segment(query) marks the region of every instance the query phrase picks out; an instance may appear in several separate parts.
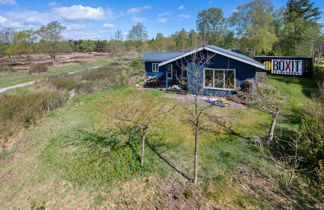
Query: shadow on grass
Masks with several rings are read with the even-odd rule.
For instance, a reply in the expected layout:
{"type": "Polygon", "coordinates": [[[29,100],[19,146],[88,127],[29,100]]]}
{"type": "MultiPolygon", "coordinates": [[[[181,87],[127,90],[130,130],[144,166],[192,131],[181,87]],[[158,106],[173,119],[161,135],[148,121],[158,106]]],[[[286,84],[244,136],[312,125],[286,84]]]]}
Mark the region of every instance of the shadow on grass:
{"type": "Polygon", "coordinates": [[[314,79],[310,78],[305,78],[290,76],[271,76],[270,78],[274,80],[288,84],[294,84],[301,85],[302,87],[302,93],[307,97],[312,97],[318,91],[317,88],[316,82],[314,79]]]}
{"type": "Polygon", "coordinates": [[[140,148],[141,136],[136,128],[131,128],[121,131],[103,131],[91,132],[80,130],[78,130],[79,138],[72,138],[75,140],[69,142],[68,144],[87,148],[89,150],[96,150],[96,155],[91,157],[93,158],[87,164],[93,164],[99,160],[103,159],[107,160],[107,158],[113,154],[120,154],[122,155],[124,151],[131,151],[132,155],[128,154],[129,158],[136,159],[132,161],[128,159],[123,164],[128,164],[129,161],[133,165],[137,165],[134,169],[142,171],[152,170],[148,167],[157,168],[153,166],[156,165],[156,160],[160,160],[167,164],[169,167],[181,175],[186,179],[190,181],[191,179],[189,176],[180,170],[165,157],[164,158],[163,153],[167,152],[173,149],[180,144],[166,142],[161,138],[155,138],[154,135],[146,139],[146,144],[150,149],[153,153],[147,151],[145,157],[145,162],[144,166],[140,166],[140,154],[139,156],[140,148]]]}
{"type": "Polygon", "coordinates": [[[152,150],[152,152],[158,156],[160,160],[161,160],[165,163],[172,169],[174,170],[181,175],[186,179],[189,181],[193,180],[185,173],[179,169],[169,160],[165,157],[162,154],[178,146],[178,144],[174,144],[163,142],[161,138],[160,139],[153,141],[149,142],[148,140],[147,143],[148,147],[152,150]],[[164,151],[160,151],[163,149],[164,147],[164,151]]]}
{"type": "Polygon", "coordinates": [[[302,117],[304,116],[305,112],[304,108],[300,107],[297,107],[295,106],[290,108],[290,112],[289,114],[285,114],[281,115],[284,117],[281,120],[282,123],[291,124],[297,125],[301,123],[302,117]]]}
{"type": "Polygon", "coordinates": [[[129,147],[136,159],[140,162],[140,156],[138,152],[137,153],[137,148],[140,142],[140,137],[137,130],[134,128],[130,128],[123,131],[103,131],[91,132],[80,130],[77,131],[84,137],[80,138],[78,142],[74,142],[74,144],[78,144],[80,146],[84,146],[90,149],[96,149],[103,150],[107,152],[117,151],[126,147],[129,147]]]}

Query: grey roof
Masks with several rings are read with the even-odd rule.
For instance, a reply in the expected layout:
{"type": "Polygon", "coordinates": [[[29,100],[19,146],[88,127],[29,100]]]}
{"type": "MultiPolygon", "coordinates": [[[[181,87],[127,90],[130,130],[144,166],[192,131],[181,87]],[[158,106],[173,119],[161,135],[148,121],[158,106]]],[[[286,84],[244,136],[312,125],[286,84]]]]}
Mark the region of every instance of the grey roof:
{"type": "Polygon", "coordinates": [[[150,52],[145,55],[140,59],[141,61],[150,62],[161,62],[166,61],[173,58],[181,55],[186,53],[188,52],[150,52]]]}
{"type": "MultiPolygon", "coordinates": [[[[180,58],[188,55],[192,52],[194,52],[194,49],[193,51],[179,52],[156,52],[148,53],[140,59],[142,60],[140,61],[151,62],[163,62],[159,65],[165,65],[165,64],[180,58]]],[[[207,45],[200,48],[198,49],[206,49],[225,56],[235,59],[240,61],[260,68],[264,68],[264,65],[255,60],[254,59],[244,55],[228,50],[212,45],[207,45]]]]}
{"type": "Polygon", "coordinates": [[[212,45],[208,45],[206,46],[217,51],[219,51],[230,56],[236,57],[236,58],[245,60],[249,62],[254,63],[257,65],[264,65],[259,62],[255,60],[254,59],[239,53],[238,53],[228,50],[212,45]]]}

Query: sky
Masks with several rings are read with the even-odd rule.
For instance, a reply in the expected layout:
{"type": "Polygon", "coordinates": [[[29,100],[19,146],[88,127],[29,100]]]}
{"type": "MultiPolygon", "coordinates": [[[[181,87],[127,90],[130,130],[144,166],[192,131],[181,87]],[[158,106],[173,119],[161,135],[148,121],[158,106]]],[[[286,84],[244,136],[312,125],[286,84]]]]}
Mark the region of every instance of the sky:
{"type": "MultiPolygon", "coordinates": [[[[112,38],[116,30],[121,29],[125,38],[132,26],[140,22],[144,24],[148,32],[149,38],[153,38],[156,34],[160,32],[167,36],[180,30],[183,28],[187,30],[195,29],[197,15],[200,11],[213,7],[222,9],[226,17],[230,16],[237,6],[249,2],[250,0],[163,0],[156,1],[150,0],[87,0],[48,0],[0,0],[0,27],[9,27],[17,30],[28,29],[36,29],[52,21],[56,20],[66,27],[63,35],[65,39],[98,39],[103,40],[112,38]]],[[[320,22],[324,24],[324,0],[312,0],[315,4],[322,12],[322,16],[320,22]]],[[[272,0],[273,5],[278,8],[286,5],[287,0],[272,0]]]]}

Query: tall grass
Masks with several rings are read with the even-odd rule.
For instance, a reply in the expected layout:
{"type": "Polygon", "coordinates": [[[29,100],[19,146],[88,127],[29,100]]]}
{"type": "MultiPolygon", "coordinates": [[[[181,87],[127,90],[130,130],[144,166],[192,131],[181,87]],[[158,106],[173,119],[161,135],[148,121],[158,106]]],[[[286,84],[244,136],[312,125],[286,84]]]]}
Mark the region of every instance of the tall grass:
{"type": "Polygon", "coordinates": [[[68,99],[68,91],[74,90],[78,93],[88,93],[119,85],[134,85],[141,78],[143,74],[141,71],[128,68],[121,68],[107,66],[102,68],[91,70],[87,70],[71,75],[67,75],[51,77],[41,82],[37,89],[26,93],[14,95],[6,95],[0,96],[0,148],[4,146],[7,141],[8,137],[12,135],[23,127],[28,127],[46,112],[58,107],[63,106],[68,99]]]}
{"type": "Polygon", "coordinates": [[[60,107],[64,104],[66,100],[66,96],[63,92],[55,90],[53,91],[42,90],[37,92],[32,93],[28,93],[17,95],[5,95],[0,97],[0,147],[6,143],[8,137],[16,132],[19,128],[24,127],[29,127],[33,123],[46,112],[58,107],[60,107]]]}
{"type": "Polygon", "coordinates": [[[117,67],[106,66],[101,68],[93,70],[86,70],[77,74],[69,75],[64,75],[62,76],[49,78],[45,83],[54,87],[61,90],[67,90],[69,91],[73,89],[80,93],[88,93],[100,90],[118,85],[135,85],[138,80],[142,78],[144,74],[143,71],[133,69],[117,67]]]}

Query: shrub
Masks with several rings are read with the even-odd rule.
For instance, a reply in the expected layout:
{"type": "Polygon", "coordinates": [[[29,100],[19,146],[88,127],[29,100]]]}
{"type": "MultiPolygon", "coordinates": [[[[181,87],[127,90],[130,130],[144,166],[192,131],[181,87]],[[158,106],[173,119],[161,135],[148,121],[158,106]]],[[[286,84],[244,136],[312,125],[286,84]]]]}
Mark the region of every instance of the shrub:
{"type": "Polygon", "coordinates": [[[121,64],[117,61],[113,61],[115,62],[112,62],[108,65],[111,66],[115,67],[120,65],[121,64]]]}
{"type": "Polygon", "coordinates": [[[60,90],[69,90],[67,91],[73,90],[77,90],[77,92],[91,92],[93,88],[92,87],[92,83],[90,82],[74,80],[74,79],[66,77],[51,77],[53,78],[49,78],[47,82],[51,85],[60,90]]]}
{"type": "Polygon", "coordinates": [[[302,167],[313,172],[320,170],[320,161],[324,161],[324,123],[314,116],[309,115],[305,115],[302,120],[299,130],[301,135],[300,143],[298,148],[300,156],[303,158],[302,167]]]}
{"type": "Polygon", "coordinates": [[[316,79],[318,81],[324,81],[324,66],[322,66],[316,65],[314,69],[314,79],[316,79]]]}
{"type": "Polygon", "coordinates": [[[136,69],[140,69],[143,68],[143,63],[141,61],[137,60],[133,60],[130,64],[129,66],[132,68],[136,69]]]}
{"type": "Polygon", "coordinates": [[[118,77],[118,76],[122,70],[123,69],[118,68],[114,68],[105,67],[101,68],[93,70],[87,70],[80,73],[81,79],[84,80],[90,81],[103,80],[110,79],[118,77]]]}
{"type": "Polygon", "coordinates": [[[51,62],[48,62],[44,63],[40,63],[32,65],[29,69],[29,73],[31,74],[34,73],[38,73],[47,72],[48,68],[48,66],[52,65],[52,63],[51,62]]]}

